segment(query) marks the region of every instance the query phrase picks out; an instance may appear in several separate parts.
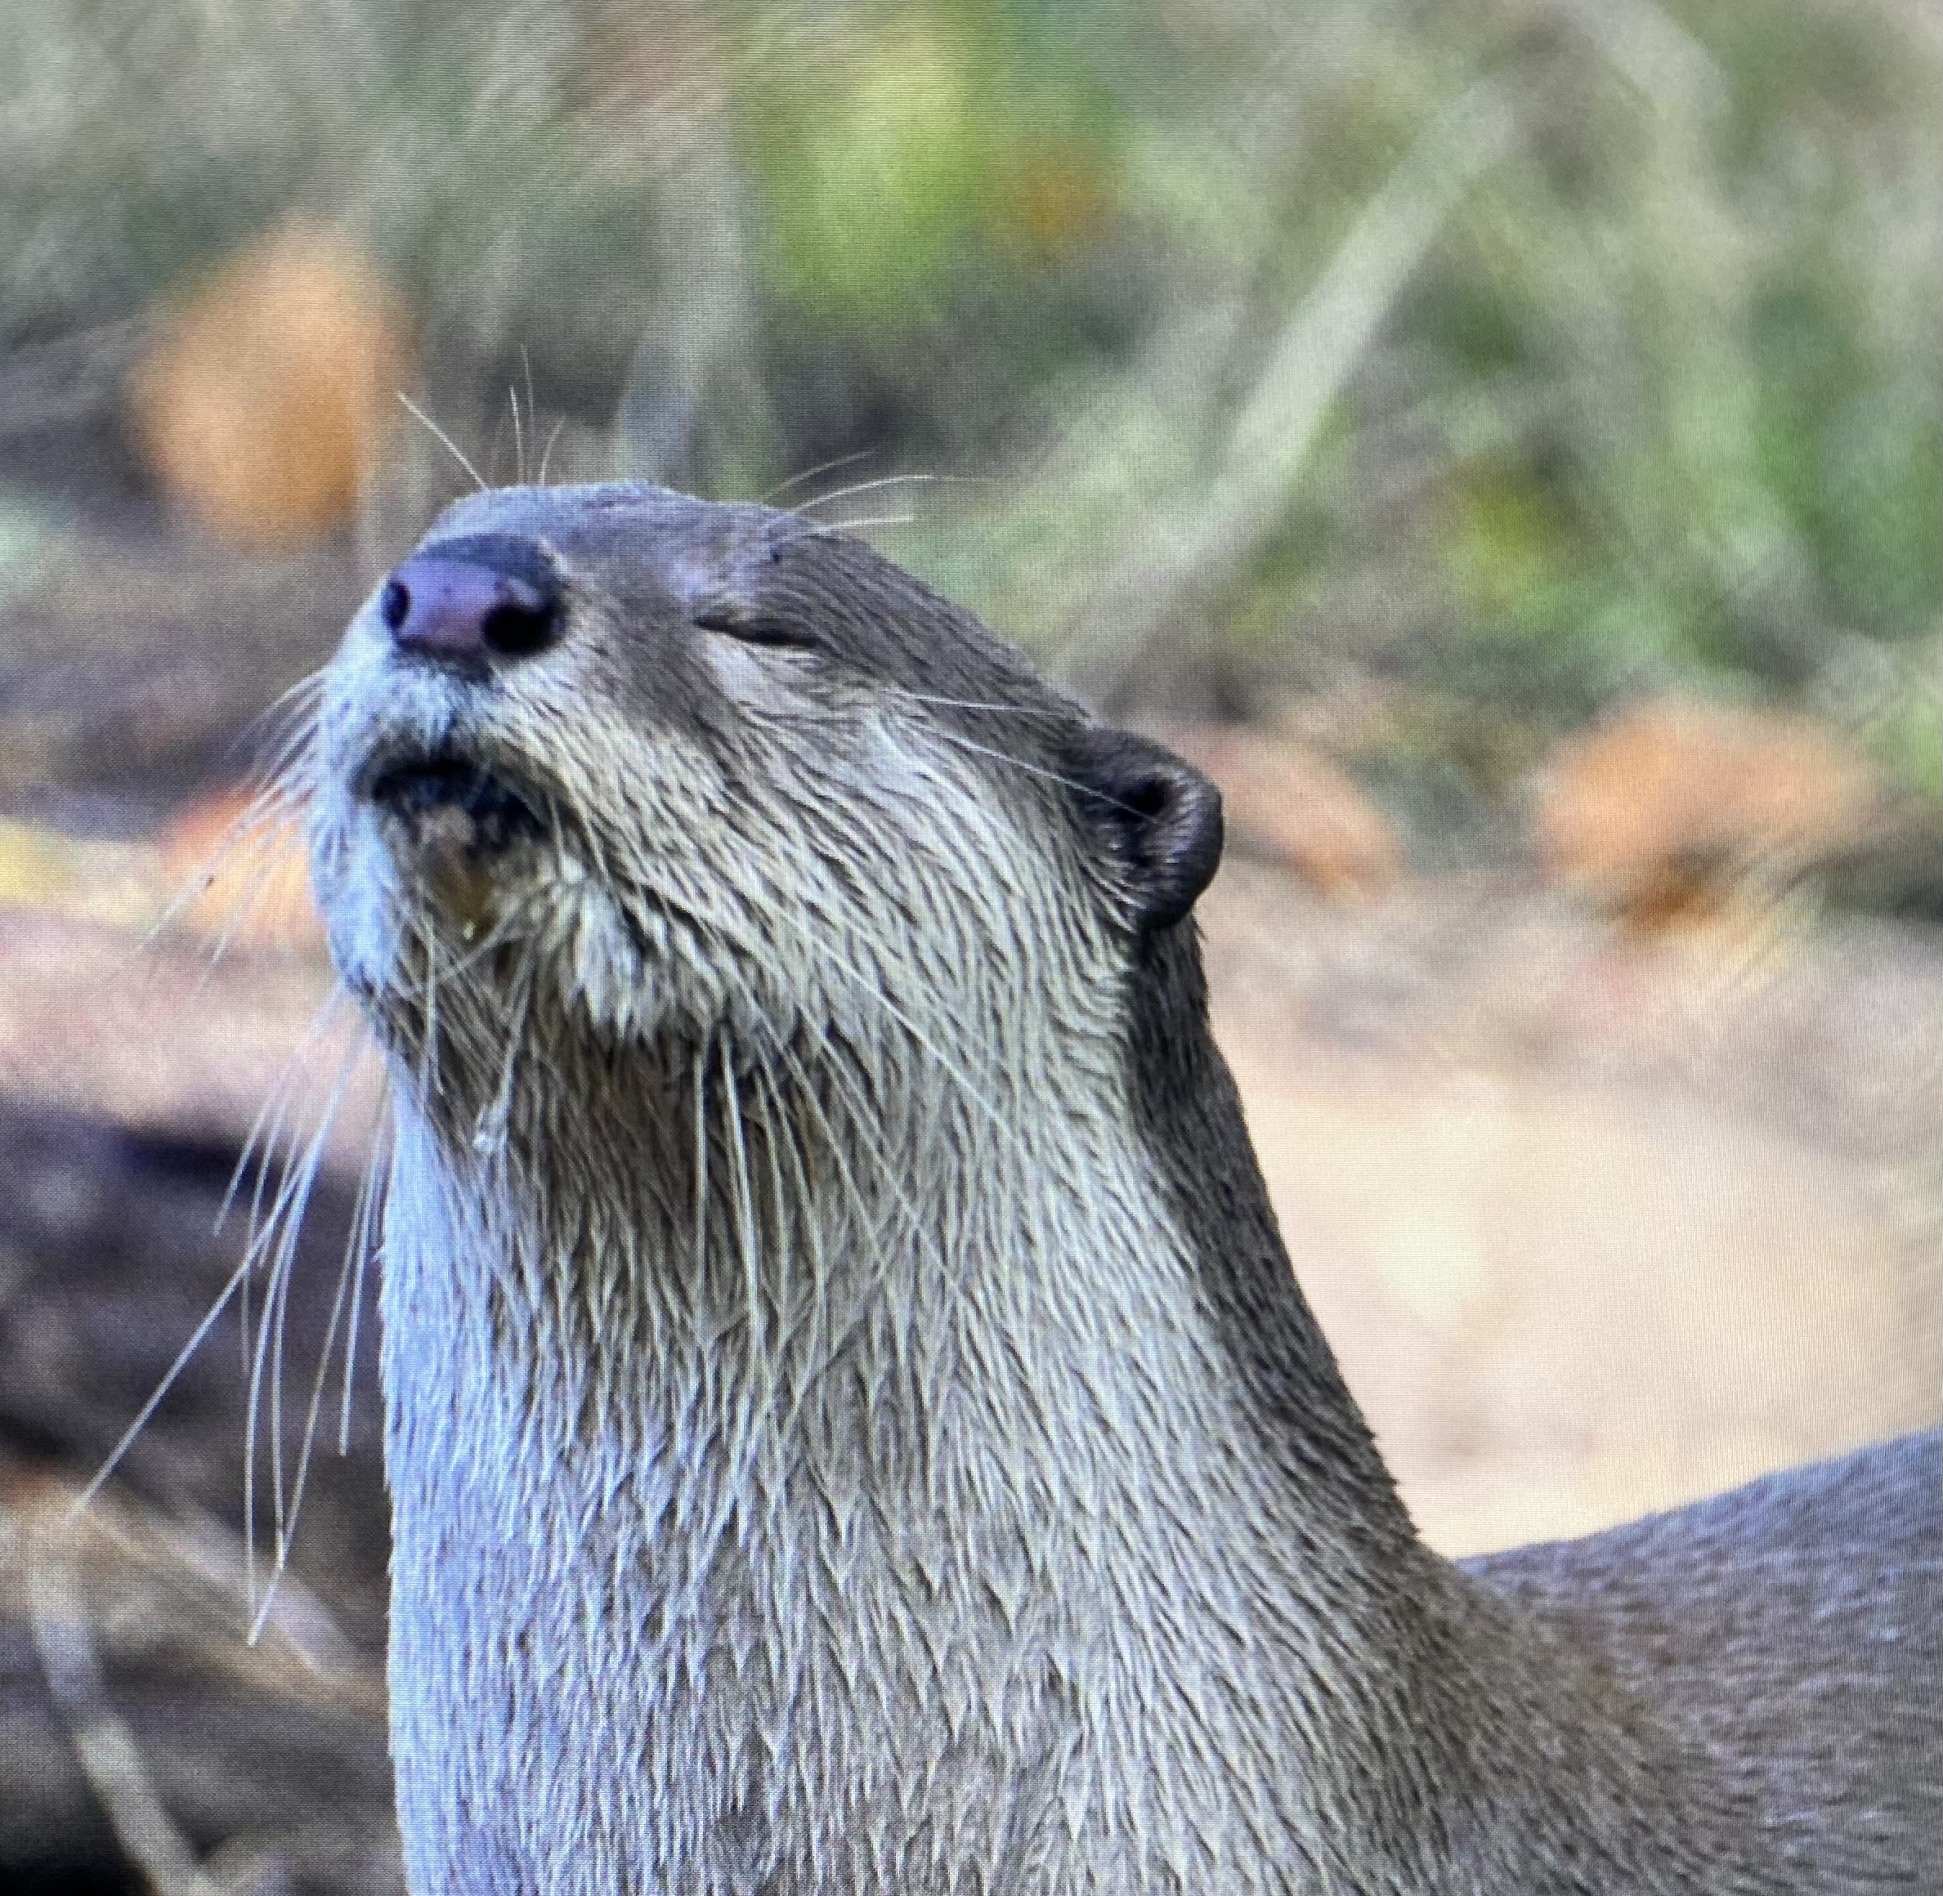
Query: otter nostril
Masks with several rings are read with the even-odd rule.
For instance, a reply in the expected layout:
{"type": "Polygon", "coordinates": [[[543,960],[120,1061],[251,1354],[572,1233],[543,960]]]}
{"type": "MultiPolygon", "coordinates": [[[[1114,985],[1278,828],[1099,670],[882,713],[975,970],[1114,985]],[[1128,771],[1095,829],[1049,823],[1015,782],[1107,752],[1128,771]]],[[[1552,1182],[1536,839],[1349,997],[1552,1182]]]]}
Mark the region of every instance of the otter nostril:
{"type": "Polygon", "coordinates": [[[487,660],[524,660],[550,648],[563,633],[566,603],[563,585],[541,549],[506,537],[480,536],[440,543],[411,556],[393,574],[379,596],[377,610],[399,653],[476,673],[487,660]]]}
{"type": "Polygon", "coordinates": [[[505,602],[494,606],[483,618],[480,635],[488,650],[509,658],[531,656],[546,649],[554,640],[558,616],[557,608],[550,605],[533,606],[520,602],[505,602]]]}

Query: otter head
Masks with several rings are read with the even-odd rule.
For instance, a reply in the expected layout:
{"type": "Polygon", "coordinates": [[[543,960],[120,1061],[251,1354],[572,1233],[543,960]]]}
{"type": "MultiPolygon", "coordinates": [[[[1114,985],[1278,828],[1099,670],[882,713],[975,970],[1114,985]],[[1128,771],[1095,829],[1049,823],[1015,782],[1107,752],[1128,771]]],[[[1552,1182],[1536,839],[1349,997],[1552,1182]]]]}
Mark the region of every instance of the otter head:
{"type": "Polygon", "coordinates": [[[763,507],[712,505],[637,484],[482,493],[451,508],[358,613],[324,678],[312,866],[337,965],[394,1056],[441,1064],[440,1089],[478,1110],[499,1063],[493,1049],[540,1008],[566,1033],[609,1049],[799,1039],[867,1046],[894,1024],[969,1071],[987,1068],[1006,1021],[1105,1026],[1119,973],[1183,921],[1219,858],[1220,800],[1204,777],[1147,740],[1101,726],[1042,681],[1019,653],[864,545],[763,507]]]}

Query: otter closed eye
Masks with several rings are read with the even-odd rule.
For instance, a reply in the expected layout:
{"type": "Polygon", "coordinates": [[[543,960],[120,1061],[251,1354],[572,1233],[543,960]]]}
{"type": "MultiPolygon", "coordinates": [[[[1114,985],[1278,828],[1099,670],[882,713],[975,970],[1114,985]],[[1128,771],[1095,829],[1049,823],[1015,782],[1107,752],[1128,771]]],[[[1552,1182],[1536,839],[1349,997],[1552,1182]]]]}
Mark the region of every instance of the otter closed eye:
{"type": "Polygon", "coordinates": [[[695,613],[693,623],[702,629],[723,633],[746,644],[810,650],[822,649],[822,641],[806,628],[777,619],[750,615],[731,608],[711,608],[695,613]]]}

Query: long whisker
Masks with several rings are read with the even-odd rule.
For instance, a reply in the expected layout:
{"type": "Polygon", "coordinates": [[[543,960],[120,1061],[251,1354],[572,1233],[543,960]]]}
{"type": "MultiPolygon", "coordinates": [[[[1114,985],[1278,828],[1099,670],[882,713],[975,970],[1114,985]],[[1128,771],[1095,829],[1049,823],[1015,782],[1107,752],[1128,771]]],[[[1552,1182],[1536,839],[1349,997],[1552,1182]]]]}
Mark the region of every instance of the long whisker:
{"type": "Polygon", "coordinates": [[[487,472],[496,486],[501,445],[504,439],[506,423],[504,415],[497,415],[487,458],[487,472]]]}
{"type": "Polygon", "coordinates": [[[869,528],[913,524],[918,517],[913,514],[887,515],[816,523],[817,530],[827,534],[859,532],[869,528]]]}
{"type": "MultiPolygon", "coordinates": [[[[488,930],[455,958],[448,961],[445,972],[440,978],[444,987],[461,992],[464,977],[514,939],[520,927],[530,919],[525,905],[508,905],[501,910],[488,930]]],[[[426,922],[420,925],[422,932],[429,933],[432,924],[426,922]]],[[[555,833],[556,848],[560,846],[557,827],[555,833]]]]}
{"type": "Polygon", "coordinates": [[[175,1385],[186,1368],[248,1276],[257,1259],[247,1251],[151,1393],[72,1504],[71,1514],[80,1514],[105,1485],[175,1385]]]}
{"type": "Polygon", "coordinates": [[[362,1051],[361,1041],[352,1040],[340,1057],[338,1071],[301,1162],[303,1169],[303,1187],[284,1212],[271,1275],[274,1319],[267,1298],[263,1321],[273,1324],[271,1387],[271,1446],[277,1525],[275,1572],[252,1638],[266,1621],[277,1577],[282,1574],[296,1526],[318,1414],[345,1297],[348,1256],[341,1268],[313,1383],[296,1476],[287,1511],[284,1506],[282,1437],[283,1379],[290,1285],[294,1275],[296,1247],[329,1135],[362,1051]]]}
{"type": "Polygon", "coordinates": [[[479,491],[489,491],[490,485],[445,430],[434,421],[402,390],[397,392],[399,401],[454,457],[463,469],[474,481],[479,491]]]}
{"type": "Polygon", "coordinates": [[[245,1549],[251,1601],[255,1604],[255,1471],[266,1363],[270,1372],[270,1447],[277,1566],[281,1567],[288,1551],[281,1444],[282,1344],[296,1244],[321,1165],[325,1144],[345,1095],[359,1048],[354,1042],[346,1048],[306,1146],[291,1157],[264,1227],[252,1237],[248,1254],[252,1259],[269,1258],[270,1269],[252,1360],[245,1423],[245,1549]]]}
{"type": "Polygon", "coordinates": [[[853,484],[817,496],[793,510],[807,519],[809,508],[826,506],[861,494],[878,491],[900,485],[936,485],[987,484],[985,477],[941,474],[928,472],[914,472],[887,476],[853,484]]]}
{"type": "Polygon", "coordinates": [[[244,1373],[249,1371],[251,1322],[249,1280],[253,1265],[260,1256],[259,1237],[263,1230],[262,1202],[272,1156],[282,1141],[283,1129],[294,1103],[295,1084],[310,1049],[337,1015],[343,996],[342,988],[335,988],[309,1022],[302,1038],[284,1064],[253,1119],[227,1183],[211,1229],[219,1233],[233,1210],[245,1176],[253,1179],[246,1227],[244,1271],[239,1283],[239,1337],[244,1373]]]}
{"type": "Polygon", "coordinates": [[[541,456],[535,484],[543,487],[547,484],[548,468],[554,447],[566,423],[566,416],[562,415],[557,419],[549,435],[541,456]]]}
{"type": "Polygon", "coordinates": [[[349,1243],[354,1259],[349,1328],[343,1366],[342,1390],[337,1443],[339,1455],[349,1454],[351,1408],[361,1311],[363,1305],[367,1268],[374,1251],[375,1224],[384,1193],[383,1177],[388,1176],[390,1141],[389,1122],[383,1122],[375,1138],[361,1178],[349,1243]]]}
{"type": "MultiPolygon", "coordinates": [[[[249,1633],[249,1642],[255,1644],[272,1611],[278,1582],[285,1570],[289,1546],[293,1543],[301,1511],[331,1359],[343,1317],[352,1274],[352,1251],[348,1246],[339,1271],[307,1407],[295,1478],[289,1504],[287,1525],[280,1522],[274,1574],[249,1633]]],[[[356,1244],[366,1191],[361,1184],[358,1213],[354,1213],[352,1243],[356,1244]]],[[[278,1354],[282,1354],[282,1317],[279,1321],[278,1354]]],[[[272,1395],[273,1404],[280,1404],[280,1389],[272,1395]]]]}
{"type": "Polygon", "coordinates": [[[309,731],[325,681],[325,668],[318,667],[301,675],[246,722],[231,748],[232,753],[257,759],[245,773],[247,777],[258,781],[277,774],[275,768],[263,761],[263,755],[256,747],[268,742],[274,745],[276,753],[286,751],[294,735],[309,731]]]}
{"type": "Polygon", "coordinates": [[[474,1126],[473,1147],[481,1153],[492,1153],[504,1150],[520,1048],[528,1032],[538,971],[529,956],[504,1038],[504,1054],[501,1071],[493,1097],[474,1126]]]}
{"type": "Polygon", "coordinates": [[[326,681],[327,667],[318,666],[303,674],[286,687],[244,726],[244,736],[248,736],[320,694],[326,681]]]}
{"type": "Polygon", "coordinates": [[[135,952],[148,952],[181,918],[190,905],[212,888],[234,859],[254,851],[255,865],[223,929],[209,949],[211,967],[222,960],[234,937],[293,844],[265,853],[270,837],[302,804],[309,790],[281,776],[260,788],[208,855],[182,883],[143,932],[135,952]]]}
{"type": "MultiPolygon", "coordinates": [[[[781,497],[792,489],[825,474],[868,458],[880,451],[874,447],[862,449],[825,461],[786,478],[759,498],[757,505],[774,505],[781,497]]],[[[801,503],[808,506],[819,504],[822,497],[801,503]]]]}
{"type": "MultiPolygon", "coordinates": [[[[287,839],[281,848],[268,849],[269,838],[264,832],[280,826],[281,812],[273,812],[265,818],[257,834],[252,839],[259,857],[230,906],[222,928],[209,944],[203,978],[206,982],[256,911],[292,853],[302,847],[296,839],[287,839]]],[[[203,885],[205,890],[214,883],[214,875],[203,885]]]]}
{"type": "MultiPolygon", "coordinates": [[[[214,1229],[220,1231],[235,1203],[244,1177],[250,1172],[252,1157],[265,1162],[278,1139],[292,1100],[292,1089],[306,1057],[327,1029],[338,1019],[349,997],[338,983],[313,1015],[300,1040],[283,1067],[275,1084],[254,1118],[216,1214],[214,1229]]],[[[266,1163],[259,1162],[255,1169],[256,1180],[248,1230],[252,1243],[260,1227],[258,1217],[266,1163]]]]}
{"type": "Polygon", "coordinates": [[[245,777],[259,783],[280,776],[296,749],[312,735],[325,672],[321,667],[303,675],[246,723],[233,748],[238,754],[255,758],[245,777]],[[268,744],[267,753],[257,748],[268,744]]]}
{"type": "Polygon", "coordinates": [[[1063,723],[1072,717],[1072,712],[1062,707],[1044,707],[997,701],[966,700],[919,692],[905,687],[887,685],[882,688],[889,694],[911,703],[966,710],[1003,713],[1063,723]]]}
{"type": "Polygon", "coordinates": [[[327,667],[319,666],[297,679],[275,698],[260,716],[270,716],[286,705],[307,695],[321,691],[327,677],[327,667]]]}
{"type": "Polygon", "coordinates": [[[293,1275],[299,1219],[285,1225],[270,1275],[270,1286],[261,1320],[271,1337],[269,1392],[270,1440],[275,1535],[273,1573],[282,1571],[289,1541],[284,1472],[284,1375],[290,1286],[293,1275]]]}
{"type": "MultiPolygon", "coordinates": [[[[260,1262],[267,1231],[274,1225],[274,1205],[267,1224],[264,1215],[264,1196],[276,1157],[284,1142],[284,1129],[296,1104],[295,1083],[301,1059],[329,1005],[314,1018],[297,1055],[285,1063],[264,1105],[272,1111],[266,1127],[260,1111],[219,1209],[215,1229],[219,1231],[231,1207],[232,1197],[253,1146],[257,1146],[245,1232],[245,1254],[260,1262]],[[263,1128],[258,1146],[258,1127],[263,1128]]],[[[245,1374],[250,1368],[252,1334],[250,1280],[247,1275],[241,1288],[239,1338],[245,1374]]],[[[287,1177],[291,1156],[286,1152],[278,1185],[287,1177]]]]}
{"type": "Polygon", "coordinates": [[[289,726],[247,779],[258,786],[252,799],[252,807],[258,802],[302,802],[314,789],[315,759],[312,753],[317,738],[315,709],[293,707],[288,714],[289,726]]]}
{"type": "MultiPolygon", "coordinates": [[[[525,485],[525,441],[517,389],[509,386],[509,401],[511,405],[515,452],[515,484],[525,485]]],[[[529,387],[531,378],[530,371],[530,362],[526,362],[526,371],[529,387]]],[[[523,344],[521,351],[523,363],[527,358],[523,344]]]]}
{"type": "Polygon", "coordinates": [[[420,993],[423,1012],[423,1042],[420,1053],[417,1080],[421,1100],[430,1103],[434,1084],[439,1028],[439,978],[436,933],[428,921],[413,929],[414,938],[424,953],[425,971],[420,993]]]}
{"type": "Polygon", "coordinates": [[[1108,795],[1097,787],[1030,763],[1002,751],[981,745],[956,733],[934,726],[935,734],[958,748],[1004,763],[1023,772],[1060,785],[1089,799],[1132,814],[1138,814],[1130,804],[1108,795]]]}

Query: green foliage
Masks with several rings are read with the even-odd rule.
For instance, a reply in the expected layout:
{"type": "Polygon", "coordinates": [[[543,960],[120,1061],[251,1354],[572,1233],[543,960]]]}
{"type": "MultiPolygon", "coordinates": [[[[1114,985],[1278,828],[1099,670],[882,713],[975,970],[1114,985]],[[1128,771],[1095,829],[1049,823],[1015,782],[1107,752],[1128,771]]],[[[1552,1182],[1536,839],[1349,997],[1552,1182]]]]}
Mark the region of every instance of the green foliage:
{"type": "Polygon", "coordinates": [[[1830,259],[1830,267],[1773,285],[1754,310],[1752,342],[1765,393],[1757,447],[1765,480],[1818,553],[1817,563],[1842,622],[1888,638],[1916,636],[1932,627],[1943,588],[1938,499],[1940,490],[1934,388],[1911,364],[1881,359],[1868,333],[1867,314],[1830,259]]]}
{"type": "Polygon", "coordinates": [[[977,105],[991,78],[984,49],[929,9],[891,20],[880,34],[860,35],[815,62],[815,70],[778,75],[750,111],[748,138],[766,190],[772,271],[784,293],[828,322],[851,317],[882,323],[925,309],[975,229],[979,209],[991,190],[991,171],[1006,147],[977,105]]]}

